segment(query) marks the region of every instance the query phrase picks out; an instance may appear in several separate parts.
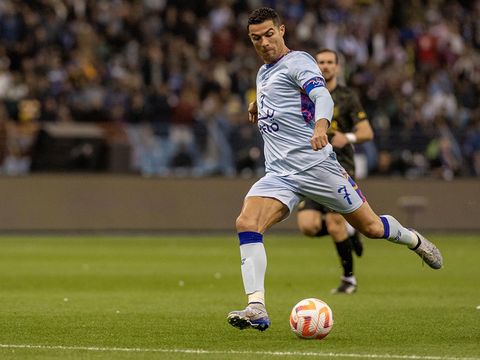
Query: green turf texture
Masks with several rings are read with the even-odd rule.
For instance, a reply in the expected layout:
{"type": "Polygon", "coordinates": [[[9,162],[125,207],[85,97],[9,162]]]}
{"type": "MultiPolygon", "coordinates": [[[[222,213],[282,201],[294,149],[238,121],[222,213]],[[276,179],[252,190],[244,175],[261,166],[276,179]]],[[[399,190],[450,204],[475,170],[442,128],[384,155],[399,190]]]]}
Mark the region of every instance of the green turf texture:
{"type": "Polygon", "coordinates": [[[331,295],[329,290],[339,283],[340,270],[333,244],[328,237],[311,239],[295,234],[273,234],[265,237],[268,260],[266,301],[272,325],[266,332],[233,329],[226,321],[228,311],[244,308],[246,302],[241,279],[238,241],[233,233],[224,235],[146,236],[0,236],[0,359],[228,359],[317,358],[330,358],[325,354],[332,353],[335,359],[367,358],[385,355],[416,356],[418,360],[437,355],[439,359],[458,358],[480,358],[480,271],[480,235],[428,234],[443,252],[445,267],[441,270],[433,270],[422,264],[421,259],[406,248],[383,240],[365,240],[365,255],[356,261],[359,289],[355,295],[331,295]],[[323,340],[300,340],[290,331],[288,319],[292,307],[300,299],[317,296],[332,307],[335,322],[331,333],[323,340]],[[68,348],[11,348],[16,345],[64,346],[68,348]],[[201,348],[207,353],[184,352],[201,348]],[[112,348],[139,349],[128,352],[112,348]]]}

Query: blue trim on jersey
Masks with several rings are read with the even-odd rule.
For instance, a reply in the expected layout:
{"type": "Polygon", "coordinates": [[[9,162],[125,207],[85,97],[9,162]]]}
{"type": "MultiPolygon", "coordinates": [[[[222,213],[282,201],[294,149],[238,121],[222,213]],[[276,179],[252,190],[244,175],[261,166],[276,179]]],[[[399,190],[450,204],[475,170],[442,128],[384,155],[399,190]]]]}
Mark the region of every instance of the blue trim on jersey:
{"type": "Polygon", "coordinates": [[[383,238],[388,239],[390,235],[390,227],[387,218],[383,216],[380,216],[380,218],[384,226],[384,231],[383,238]]]}
{"type": "Polygon", "coordinates": [[[310,79],[303,84],[303,88],[308,95],[312,89],[319,87],[325,87],[326,85],[325,81],[323,77],[318,76],[310,79]]]}
{"type": "Polygon", "coordinates": [[[263,236],[261,233],[255,232],[239,232],[238,235],[240,243],[240,246],[248,244],[257,243],[262,243],[263,241],[263,236]]]}
{"type": "Polygon", "coordinates": [[[278,58],[278,59],[271,63],[265,64],[265,67],[268,69],[275,65],[276,64],[283,58],[287,55],[292,52],[292,50],[288,50],[287,53],[286,53],[278,58]]]}

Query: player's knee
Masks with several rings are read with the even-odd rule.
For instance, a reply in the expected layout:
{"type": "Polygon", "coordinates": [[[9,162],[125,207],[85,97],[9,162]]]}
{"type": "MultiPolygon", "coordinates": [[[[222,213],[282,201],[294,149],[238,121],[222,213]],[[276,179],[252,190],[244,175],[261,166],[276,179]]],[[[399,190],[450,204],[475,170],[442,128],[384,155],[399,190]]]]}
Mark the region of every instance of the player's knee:
{"type": "Polygon", "coordinates": [[[322,220],[321,213],[313,210],[305,210],[298,213],[297,218],[297,224],[299,229],[301,233],[307,236],[312,237],[317,236],[322,229],[322,220]]]}
{"type": "Polygon", "coordinates": [[[237,232],[252,231],[258,232],[258,225],[255,219],[249,217],[244,215],[245,214],[241,214],[237,217],[236,222],[236,228],[237,232]]]}
{"type": "Polygon", "coordinates": [[[339,239],[344,240],[347,236],[348,235],[346,229],[345,221],[341,215],[337,214],[329,213],[326,217],[325,221],[328,233],[335,239],[339,239]]]}
{"type": "Polygon", "coordinates": [[[304,223],[300,224],[299,222],[299,229],[301,233],[307,236],[312,237],[316,236],[320,231],[321,229],[320,227],[315,225],[316,224],[304,223]]]}
{"type": "Polygon", "coordinates": [[[328,222],[326,223],[328,234],[332,235],[335,238],[342,237],[340,236],[344,233],[346,233],[346,229],[344,225],[342,223],[341,225],[335,222],[328,222]]]}
{"type": "Polygon", "coordinates": [[[365,224],[359,229],[358,229],[361,233],[369,238],[380,238],[382,237],[384,232],[382,224],[377,222],[370,222],[366,224],[365,224]]]}

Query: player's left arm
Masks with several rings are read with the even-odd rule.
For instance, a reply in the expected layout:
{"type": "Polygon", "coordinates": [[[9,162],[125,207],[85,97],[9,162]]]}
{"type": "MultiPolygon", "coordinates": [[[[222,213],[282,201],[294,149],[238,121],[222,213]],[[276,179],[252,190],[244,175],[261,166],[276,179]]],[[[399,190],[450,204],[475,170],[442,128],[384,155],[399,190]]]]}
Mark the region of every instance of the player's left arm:
{"type": "Polygon", "coordinates": [[[351,104],[352,108],[351,111],[350,116],[354,125],[351,132],[343,133],[337,130],[331,141],[333,146],[338,148],[342,148],[348,144],[360,144],[372,140],[374,137],[374,133],[366,114],[358,98],[355,93],[352,93],[351,100],[351,104]]]}
{"type": "Polygon", "coordinates": [[[308,95],[315,105],[315,127],[310,142],[313,150],[317,151],[328,145],[328,138],[327,133],[333,114],[333,108],[334,104],[330,94],[326,88],[327,87],[316,87],[310,91],[308,95]]]}
{"type": "Polygon", "coordinates": [[[326,86],[325,80],[316,63],[315,59],[308,54],[300,51],[295,53],[295,60],[289,63],[289,76],[294,83],[299,86],[301,92],[307,94],[314,105],[315,126],[310,142],[312,149],[316,151],[321,149],[329,144],[327,130],[330,126],[333,115],[334,102],[326,86]]]}
{"type": "Polygon", "coordinates": [[[335,134],[331,141],[333,146],[337,148],[341,148],[349,144],[360,144],[372,140],[374,136],[373,130],[368,120],[366,119],[356,124],[352,132],[344,133],[335,130],[335,134]]]}

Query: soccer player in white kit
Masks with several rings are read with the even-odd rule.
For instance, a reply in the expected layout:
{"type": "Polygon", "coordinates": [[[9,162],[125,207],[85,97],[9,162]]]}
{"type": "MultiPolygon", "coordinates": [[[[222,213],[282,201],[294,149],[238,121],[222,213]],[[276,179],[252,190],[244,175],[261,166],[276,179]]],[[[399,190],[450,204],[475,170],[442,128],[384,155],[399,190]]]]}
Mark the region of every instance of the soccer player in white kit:
{"type": "Polygon", "coordinates": [[[247,194],[240,214],[236,221],[236,228],[240,243],[241,269],[244,286],[248,299],[248,306],[243,310],[229,312],[227,322],[240,329],[253,328],[263,331],[271,325],[265,306],[264,280],[266,271],[266,255],[263,243],[263,233],[276,223],[286,218],[305,196],[343,215],[350,224],[369,238],[383,238],[395,243],[406,245],[415,252],[433,269],[441,269],[443,260],[439,250],[419,233],[405,228],[391,215],[378,216],[372,210],[358,187],[338,162],[326,135],[333,113],[333,101],[325,85],[324,79],[314,59],[307,53],[300,51],[291,51],[284,42],[285,28],[276,12],[269,8],[258,8],[251,13],[248,20],[248,34],[258,54],[265,63],[259,70],[257,76],[257,100],[249,105],[249,121],[257,124],[264,140],[266,175],[256,182],[247,194]]]}

